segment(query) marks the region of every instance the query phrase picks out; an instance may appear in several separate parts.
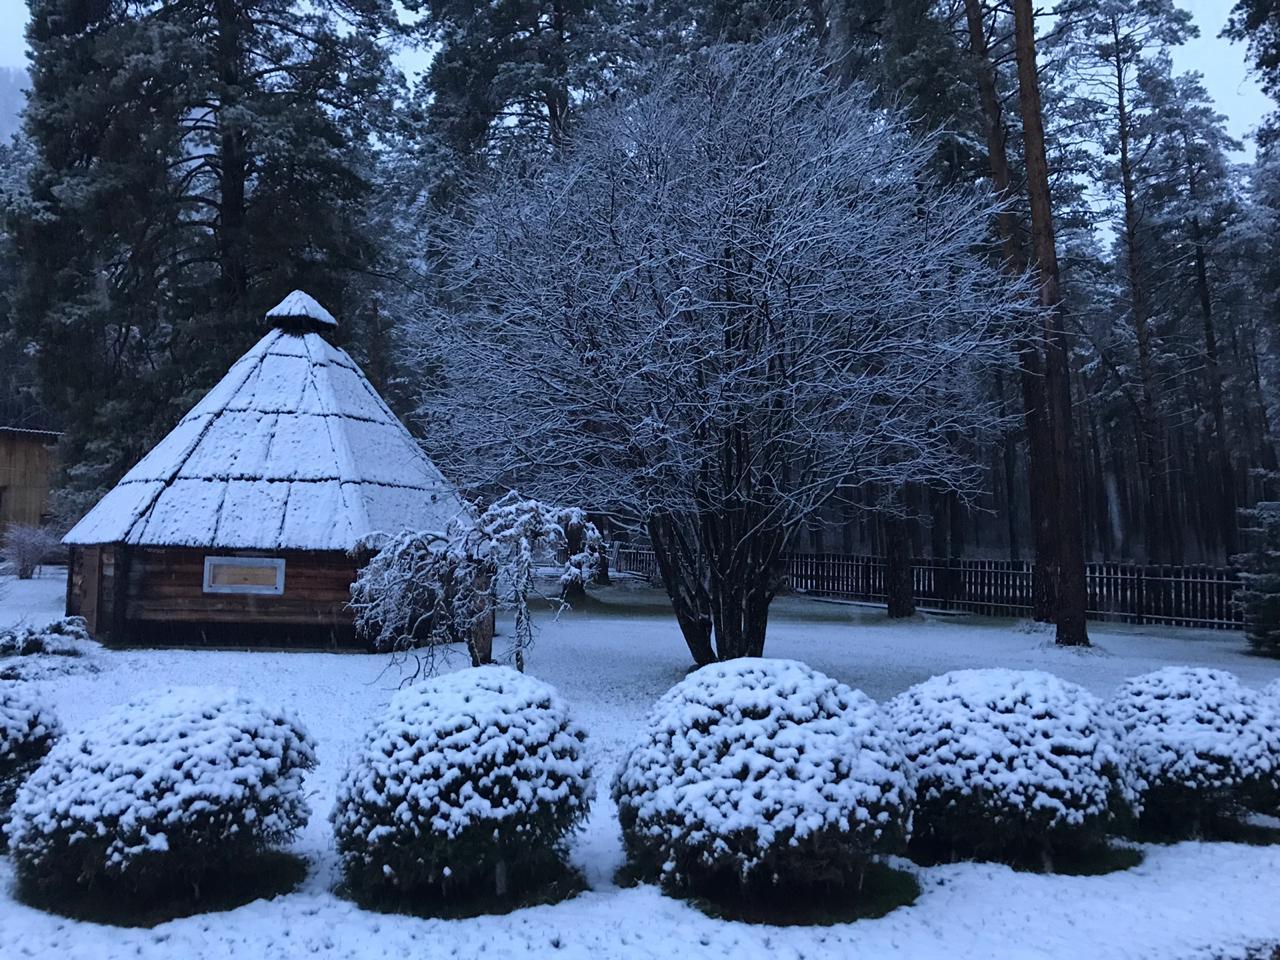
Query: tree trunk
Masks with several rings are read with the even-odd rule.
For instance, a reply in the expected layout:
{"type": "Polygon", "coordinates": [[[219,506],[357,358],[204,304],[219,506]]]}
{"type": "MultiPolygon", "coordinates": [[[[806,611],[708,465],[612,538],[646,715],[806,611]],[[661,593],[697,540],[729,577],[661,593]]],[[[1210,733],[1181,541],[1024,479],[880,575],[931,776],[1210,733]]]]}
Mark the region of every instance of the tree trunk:
{"type": "Polygon", "coordinates": [[[593,584],[599,586],[607,586],[611,584],[609,554],[603,542],[597,545],[594,551],[593,584]]]}
{"type": "Polygon", "coordinates": [[[648,530],[659,572],[673,607],[676,618],[694,661],[699,666],[714,662],[716,658],[711,642],[712,628],[711,602],[706,583],[706,562],[698,546],[695,535],[687,522],[668,514],[655,514],[648,522],[648,530]]]}
{"type": "MultiPolygon", "coordinates": [[[[1028,503],[1033,535],[1032,616],[1038,622],[1051,622],[1054,616],[1058,565],[1057,511],[1054,506],[1058,501],[1052,450],[1052,433],[1047,414],[1041,349],[1029,335],[1017,347],[1027,445],[1028,503]]],[[[965,0],[970,50],[978,62],[977,79],[988,154],[990,180],[999,199],[1012,197],[1012,183],[1000,96],[996,87],[996,72],[990,58],[981,0],[965,0]]],[[[1026,272],[1028,262],[1016,211],[1007,208],[996,219],[1006,268],[1019,276],[1026,272]]]]}
{"type": "Polygon", "coordinates": [[[472,603],[471,635],[468,639],[468,649],[471,656],[473,666],[480,666],[492,662],[492,652],[493,640],[496,630],[496,616],[497,602],[493,592],[494,569],[487,568],[477,573],[474,581],[475,597],[472,603]]]}
{"type": "Polygon", "coordinates": [[[758,657],[763,655],[769,608],[774,592],[758,575],[732,581],[713,577],[712,608],[716,654],[719,660],[728,660],[740,657],[758,657]]]}
{"type": "Polygon", "coordinates": [[[1056,481],[1057,551],[1056,642],[1064,646],[1087,645],[1087,596],[1078,464],[1073,446],[1068,351],[1061,299],[1043,125],[1043,118],[1035,51],[1034,16],[1031,0],[1013,0],[1020,106],[1023,123],[1026,169],[1032,226],[1032,248],[1039,281],[1039,301],[1044,319],[1046,411],[1051,428],[1053,470],[1056,481]]]}
{"type": "MultiPolygon", "coordinates": [[[[1213,444],[1221,488],[1219,507],[1219,518],[1225,555],[1228,559],[1238,551],[1236,484],[1227,431],[1223,393],[1223,381],[1212,308],[1212,299],[1207,270],[1207,260],[1203,232],[1198,216],[1192,216],[1191,223],[1198,296],[1201,311],[1208,396],[1214,428],[1213,444]]],[[[1190,194],[1193,200],[1198,199],[1193,165],[1188,157],[1190,194]]]]}
{"type": "Polygon", "coordinates": [[[706,513],[701,517],[699,527],[708,557],[709,589],[717,659],[724,660],[747,656],[763,656],[769,606],[783,578],[782,556],[787,534],[763,521],[752,507],[744,505],[734,509],[722,509],[706,513]]]}
{"type": "Polygon", "coordinates": [[[551,7],[551,28],[555,37],[546,54],[551,61],[548,65],[550,78],[544,96],[548,127],[549,142],[553,151],[558,152],[566,145],[569,107],[569,95],[567,75],[568,45],[568,30],[565,6],[560,0],[553,0],[551,7]]]}
{"type": "Polygon", "coordinates": [[[243,128],[235,119],[236,104],[232,94],[243,85],[241,28],[239,7],[228,0],[219,0],[216,7],[218,22],[217,51],[221,97],[217,118],[219,137],[218,173],[219,183],[217,243],[220,292],[225,315],[233,319],[243,314],[248,286],[247,256],[245,231],[248,158],[243,128]]]}
{"type": "Polygon", "coordinates": [[[1139,436],[1138,451],[1144,488],[1144,514],[1142,526],[1145,535],[1147,562],[1162,563],[1170,560],[1169,541],[1171,517],[1169,513],[1162,452],[1163,447],[1157,410],[1153,348],[1145,285],[1139,267],[1138,209],[1135,171],[1131,153],[1133,132],[1126,93],[1127,84],[1122,57],[1123,48],[1117,21],[1112,20],[1112,31],[1115,48],[1115,75],[1117,98],[1117,133],[1124,217],[1122,237],[1126,254],[1126,279],[1130,301],[1130,321],[1136,341],[1139,382],[1139,436]]]}
{"type": "MultiPolygon", "coordinates": [[[[564,530],[566,544],[567,556],[570,560],[583,552],[584,530],[582,525],[570,522],[566,524],[564,530]]],[[[561,600],[570,603],[576,603],[586,598],[585,584],[580,581],[569,581],[562,584],[561,600]]]]}
{"type": "Polygon", "coordinates": [[[891,514],[881,516],[881,535],[886,566],[885,581],[889,619],[911,618],[915,613],[913,582],[913,573],[910,551],[910,540],[906,522],[902,517],[891,514]]]}

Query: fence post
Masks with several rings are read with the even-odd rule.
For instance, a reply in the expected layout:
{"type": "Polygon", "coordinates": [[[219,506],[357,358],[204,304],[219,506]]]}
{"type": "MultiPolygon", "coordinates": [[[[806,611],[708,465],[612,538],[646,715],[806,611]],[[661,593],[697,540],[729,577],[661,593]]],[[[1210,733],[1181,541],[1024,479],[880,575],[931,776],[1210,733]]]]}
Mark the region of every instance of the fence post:
{"type": "Polygon", "coordinates": [[[1144,615],[1146,599],[1145,578],[1146,567],[1139,564],[1136,568],[1135,601],[1135,624],[1142,625],[1145,621],[1144,615]]]}

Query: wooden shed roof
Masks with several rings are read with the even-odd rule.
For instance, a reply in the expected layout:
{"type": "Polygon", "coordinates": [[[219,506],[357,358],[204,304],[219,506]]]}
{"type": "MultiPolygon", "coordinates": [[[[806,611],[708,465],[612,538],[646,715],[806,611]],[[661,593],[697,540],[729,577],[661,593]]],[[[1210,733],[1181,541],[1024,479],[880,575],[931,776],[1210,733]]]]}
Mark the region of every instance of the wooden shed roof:
{"type": "Polygon", "coordinates": [[[263,549],[349,550],[369,533],[407,529],[442,529],[450,519],[469,508],[379,396],[352,359],[313,330],[273,329],[231,367],[227,374],[63,539],[68,544],[124,543],[141,545],[263,549]]]}

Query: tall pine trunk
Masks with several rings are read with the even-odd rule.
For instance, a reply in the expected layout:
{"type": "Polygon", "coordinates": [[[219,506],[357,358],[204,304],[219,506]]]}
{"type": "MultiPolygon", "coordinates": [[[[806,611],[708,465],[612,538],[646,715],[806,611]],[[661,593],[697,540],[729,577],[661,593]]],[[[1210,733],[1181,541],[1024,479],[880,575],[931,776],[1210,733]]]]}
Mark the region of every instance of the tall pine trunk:
{"type": "MultiPolygon", "coordinates": [[[[1213,447],[1221,488],[1217,521],[1220,526],[1225,557],[1229,558],[1238,551],[1238,525],[1235,475],[1227,432],[1222,374],[1213,314],[1212,296],[1209,282],[1204,232],[1198,216],[1194,214],[1189,221],[1193,246],[1198,300],[1201,314],[1206,377],[1211,417],[1214,425],[1213,447]]],[[[1194,204],[1200,200],[1194,160],[1184,131],[1184,154],[1186,158],[1189,196],[1194,204]]]]}
{"type": "Polygon", "coordinates": [[[229,0],[217,0],[216,13],[218,19],[217,54],[221,101],[218,112],[219,150],[218,163],[219,190],[218,211],[218,247],[221,306],[226,320],[231,321],[246,309],[245,298],[248,288],[246,238],[245,233],[248,157],[242,124],[235,119],[237,103],[235,96],[244,83],[242,67],[243,54],[239,5],[229,0]]]}
{"type": "Polygon", "coordinates": [[[1112,33],[1115,45],[1116,119],[1123,211],[1122,238],[1126,256],[1126,280],[1130,304],[1130,322],[1136,342],[1139,383],[1138,416],[1138,450],[1144,493],[1143,528],[1148,563],[1163,563],[1171,560],[1169,495],[1164,475],[1163,448],[1157,405],[1152,336],[1147,294],[1139,262],[1139,220],[1136,179],[1132,151],[1133,128],[1126,93],[1127,87],[1118,22],[1112,20],[1112,33]]]}
{"type": "Polygon", "coordinates": [[[1020,108],[1023,124],[1024,148],[1032,227],[1032,249],[1039,282],[1039,300],[1044,318],[1046,411],[1051,428],[1053,468],[1056,480],[1058,528],[1058,562],[1055,618],[1057,644],[1071,646],[1089,645],[1086,620],[1087,589],[1078,463],[1073,445],[1069,363],[1059,279],[1035,45],[1034,16],[1031,0],[1013,0],[1020,108]]]}
{"type": "MultiPolygon", "coordinates": [[[[1027,467],[1029,503],[1033,543],[1032,616],[1038,622],[1051,622],[1054,616],[1058,562],[1056,503],[1058,499],[1052,452],[1052,436],[1046,408],[1043,363],[1039,347],[1029,335],[1017,345],[1025,431],[1028,445],[1027,467]]],[[[979,98],[983,114],[990,180],[997,196],[1004,200],[1012,197],[1012,183],[1001,104],[986,36],[984,14],[980,0],[964,0],[970,50],[976,60],[979,98]]],[[[1029,265],[1015,210],[1006,208],[997,218],[997,228],[1001,241],[1004,263],[1010,271],[1021,276],[1029,265]]]]}

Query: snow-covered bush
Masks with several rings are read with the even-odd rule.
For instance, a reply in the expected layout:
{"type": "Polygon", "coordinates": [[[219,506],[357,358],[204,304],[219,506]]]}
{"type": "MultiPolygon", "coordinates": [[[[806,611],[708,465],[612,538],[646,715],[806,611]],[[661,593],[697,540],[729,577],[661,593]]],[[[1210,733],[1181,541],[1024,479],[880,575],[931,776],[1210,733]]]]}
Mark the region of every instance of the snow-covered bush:
{"type": "MultiPolygon", "coordinates": [[[[1263,786],[1260,796],[1254,801],[1254,805],[1259,809],[1276,816],[1280,816],[1280,756],[1277,756],[1270,783],[1263,786]]],[[[1258,695],[1263,709],[1270,712],[1270,719],[1266,721],[1273,729],[1280,730],[1280,677],[1262,689],[1258,695]]]]}
{"type": "Polygon", "coordinates": [[[1257,652],[1280,657],[1280,501],[1262,501],[1253,508],[1240,511],[1247,523],[1244,532],[1252,549],[1235,558],[1240,567],[1241,587],[1234,600],[1243,614],[1246,639],[1257,652]]]}
{"type": "Polygon", "coordinates": [[[482,514],[456,518],[444,532],[403,532],[395,536],[375,535],[360,546],[374,552],[350,588],[357,632],[380,650],[398,652],[422,649],[419,665],[428,674],[436,673],[436,653],[451,644],[466,644],[474,667],[491,661],[493,617],[497,604],[513,609],[514,627],[511,647],[516,668],[523,671],[525,653],[533,641],[528,601],[534,587],[535,554],[567,546],[566,524],[586,548],[570,557],[561,580],[562,591],[581,590],[593,576],[594,550],[600,544],[599,534],[580,508],[554,508],[511,491],[494,502],[482,514]]]}
{"type": "Polygon", "coordinates": [[[1236,816],[1242,808],[1273,790],[1280,778],[1280,724],[1259,693],[1246,688],[1228,671],[1204,668],[1168,667],[1125,681],[1109,706],[1120,726],[1142,788],[1142,814],[1140,825],[1152,832],[1172,836],[1196,836],[1213,829],[1215,823],[1236,816]]]}
{"type": "Polygon", "coordinates": [[[49,528],[16,523],[9,525],[0,538],[0,551],[13,565],[18,579],[32,579],[41,564],[47,561],[60,547],[59,538],[49,528]]]}
{"type": "Polygon", "coordinates": [[[552,687],[504,666],[483,666],[432,679],[398,692],[383,719],[374,727],[342,781],[332,819],[348,888],[361,900],[446,903],[526,892],[565,874],[564,849],[567,836],[585,818],[590,798],[590,773],[584,750],[585,733],[571,718],[564,702],[552,687]]]}
{"type": "Polygon", "coordinates": [[[1054,848],[1100,841],[1108,824],[1131,809],[1134,793],[1116,731],[1100,700],[1080,687],[1043,672],[989,669],[958,671],[931,678],[893,699],[888,710],[901,734],[917,794],[912,844],[918,854],[928,859],[970,857],[1049,866],[1054,848]]]}
{"type": "Polygon", "coordinates": [[[911,794],[900,743],[873,699],[796,661],[744,658],[701,667],[670,690],[655,705],[639,738],[622,761],[613,786],[628,856],[637,876],[660,880],[667,888],[717,897],[766,898],[779,889],[791,894],[818,888],[856,890],[867,862],[874,854],[898,849],[907,835],[911,794]]]}
{"type": "Polygon", "coordinates": [[[58,740],[34,774],[19,789],[7,830],[20,884],[34,896],[68,896],[80,888],[104,886],[137,898],[164,897],[197,888],[204,877],[293,836],[310,814],[302,792],[303,773],[315,765],[314,743],[289,712],[258,704],[231,691],[187,687],[142,697],[108,713],[81,732],[58,740]]]}
{"type": "Polygon", "coordinates": [[[1264,701],[1269,704],[1278,712],[1280,712],[1280,677],[1265,687],[1260,694],[1264,701]]]}
{"type": "MultiPolygon", "coordinates": [[[[392,536],[379,535],[364,546],[376,550],[359,572],[350,589],[357,633],[380,652],[395,652],[417,647],[428,649],[450,644],[472,644],[478,618],[484,614],[483,604],[477,602],[477,579],[491,579],[492,571],[467,549],[466,528],[453,528],[445,532],[403,531],[392,536]]],[[[473,666],[481,663],[481,651],[471,648],[473,666]]]]}
{"type": "Polygon", "coordinates": [[[61,728],[51,710],[37,697],[29,684],[0,680],[0,851],[5,847],[3,827],[18,787],[50,749],[61,733],[61,728]]]}
{"type": "Polygon", "coordinates": [[[87,645],[93,642],[87,628],[86,622],[82,617],[74,616],[53,621],[38,629],[22,624],[0,630],[0,656],[21,656],[43,654],[58,656],[80,656],[84,654],[87,645]]]}

